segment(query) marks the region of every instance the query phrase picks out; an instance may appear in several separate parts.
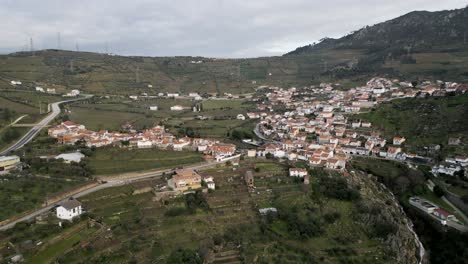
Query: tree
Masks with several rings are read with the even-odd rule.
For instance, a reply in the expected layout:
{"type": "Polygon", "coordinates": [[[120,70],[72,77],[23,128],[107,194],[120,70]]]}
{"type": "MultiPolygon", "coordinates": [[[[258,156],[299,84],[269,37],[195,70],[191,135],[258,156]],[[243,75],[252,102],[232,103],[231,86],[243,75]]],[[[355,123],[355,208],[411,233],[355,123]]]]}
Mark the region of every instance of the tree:
{"type": "Polygon", "coordinates": [[[174,264],[202,264],[203,262],[200,256],[195,251],[188,249],[178,249],[175,251],[173,251],[167,260],[167,263],[174,264]]]}
{"type": "Polygon", "coordinates": [[[3,108],[3,120],[7,121],[11,121],[10,120],[12,116],[12,115],[9,108],[5,108],[4,110],[3,108]]]}
{"type": "Polygon", "coordinates": [[[445,195],[445,191],[439,186],[437,184],[433,189],[434,194],[439,197],[441,197],[445,195]]]}
{"type": "Polygon", "coordinates": [[[462,201],[466,204],[468,204],[468,195],[465,195],[461,197],[462,201]]]}

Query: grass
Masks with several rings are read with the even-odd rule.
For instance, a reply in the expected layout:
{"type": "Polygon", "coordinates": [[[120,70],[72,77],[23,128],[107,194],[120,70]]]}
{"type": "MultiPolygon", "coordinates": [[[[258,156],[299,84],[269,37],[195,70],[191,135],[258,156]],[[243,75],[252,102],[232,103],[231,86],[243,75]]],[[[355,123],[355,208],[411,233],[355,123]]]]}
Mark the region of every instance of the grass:
{"type": "Polygon", "coordinates": [[[468,52],[465,51],[461,52],[428,52],[412,54],[412,57],[416,59],[416,64],[403,64],[398,61],[387,61],[384,67],[396,69],[409,78],[413,79],[417,79],[421,76],[436,76],[445,80],[453,80],[468,81],[468,77],[466,69],[468,66],[468,52]]]}
{"type": "Polygon", "coordinates": [[[155,169],[171,168],[196,163],[203,161],[200,154],[186,151],[180,152],[169,151],[154,149],[140,149],[132,150],[112,148],[98,148],[93,156],[89,160],[89,164],[94,170],[96,175],[114,174],[128,172],[155,169]]]}
{"type": "Polygon", "coordinates": [[[4,128],[0,129],[0,150],[1,150],[5,149],[11,145],[27,133],[27,130],[28,132],[30,128],[26,127],[16,127],[10,128],[12,127],[6,127],[8,128],[4,128]],[[2,139],[3,135],[9,131],[7,130],[11,130],[16,131],[18,136],[15,138],[11,138],[8,140],[6,140],[6,141],[2,139]]]}
{"type": "Polygon", "coordinates": [[[330,68],[335,65],[340,64],[361,56],[362,52],[358,50],[330,50],[321,52],[308,56],[296,56],[247,59],[218,59],[183,57],[141,57],[137,58],[116,56],[109,56],[101,54],[82,52],[58,51],[48,51],[36,52],[35,56],[24,55],[6,55],[0,56],[0,87],[10,87],[8,80],[19,79],[27,86],[34,82],[45,83],[54,83],[57,89],[62,90],[75,88],[94,94],[120,94],[124,95],[137,94],[144,92],[151,94],[168,91],[185,93],[196,91],[200,93],[222,93],[226,92],[237,94],[252,92],[257,85],[267,84],[287,86],[292,85],[306,85],[320,82],[323,69],[323,60],[327,61],[330,68]],[[139,70],[139,83],[135,79],[136,66],[139,70]],[[203,60],[203,64],[190,64],[194,60],[203,60]],[[74,71],[70,72],[70,64],[73,59],[74,71]],[[152,84],[153,88],[148,88],[148,84],[152,84]]]}
{"type": "Polygon", "coordinates": [[[146,118],[144,114],[125,112],[121,112],[102,110],[86,108],[76,107],[71,107],[69,115],[70,120],[85,125],[87,129],[98,131],[99,130],[103,130],[116,131],[120,130],[121,126],[127,122],[135,123],[140,127],[146,126],[150,127],[156,123],[157,125],[156,119],[146,118]]]}
{"type": "Polygon", "coordinates": [[[460,196],[460,197],[468,195],[468,188],[464,188],[459,186],[450,186],[449,185],[448,190],[451,192],[456,194],[460,196]]]}
{"type": "Polygon", "coordinates": [[[86,222],[82,222],[64,230],[64,234],[60,234],[57,236],[50,239],[53,242],[45,248],[45,250],[40,251],[28,260],[26,263],[49,263],[54,261],[58,257],[63,254],[77,244],[83,239],[89,238],[91,235],[97,231],[95,228],[87,228],[83,226],[87,223],[86,222]]]}
{"type": "Polygon", "coordinates": [[[3,176],[0,182],[0,206],[3,210],[0,210],[0,221],[4,220],[12,216],[34,208],[42,204],[46,198],[65,190],[77,184],[77,182],[69,181],[63,181],[51,179],[39,178],[32,176],[24,176],[20,177],[8,176],[3,176]]]}

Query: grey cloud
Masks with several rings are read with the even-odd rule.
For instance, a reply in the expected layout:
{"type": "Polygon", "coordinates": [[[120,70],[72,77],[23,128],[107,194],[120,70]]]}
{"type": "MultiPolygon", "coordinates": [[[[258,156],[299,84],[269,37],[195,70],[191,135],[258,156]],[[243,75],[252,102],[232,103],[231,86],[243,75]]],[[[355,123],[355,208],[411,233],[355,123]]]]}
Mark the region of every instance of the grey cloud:
{"type": "Polygon", "coordinates": [[[107,43],[110,52],[126,55],[146,55],[153,56],[196,55],[215,57],[248,57],[280,55],[302,45],[314,42],[324,37],[339,37],[364,26],[381,22],[415,10],[439,10],[466,7],[466,1],[456,0],[439,1],[431,0],[356,1],[342,0],[321,1],[317,0],[237,0],[178,0],[174,1],[154,0],[113,1],[109,0],[94,1],[90,0],[73,1],[45,0],[0,0],[0,14],[4,23],[0,29],[0,52],[11,52],[28,48],[29,38],[33,37],[35,49],[57,48],[57,31],[61,34],[62,48],[74,50],[77,42],[81,50],[104,52],[107,43]]]}

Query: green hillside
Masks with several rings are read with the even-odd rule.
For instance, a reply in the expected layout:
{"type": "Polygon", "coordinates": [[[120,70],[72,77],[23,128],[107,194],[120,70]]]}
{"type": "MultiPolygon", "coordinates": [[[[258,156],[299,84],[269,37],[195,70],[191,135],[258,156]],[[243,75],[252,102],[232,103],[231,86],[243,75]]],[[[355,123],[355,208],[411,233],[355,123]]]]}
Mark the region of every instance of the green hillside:
{"type": "Polygon", "coordinates": [[[218,59],[191,57],[134,57],[114,56],[95,53],[51,50],[46,50],[33,53],[29,52],[18,53],[0,56],[0,88],[11,88],[10,80],[22,80],[24,89],[31,89],[37,83],[46,88],[52,86],[58,90],[78,89],[95,94],[117,93],[122,94],[133,94],[141,92],[152,94],[168,91],[186,93],[192,91],[215,94],[228,92],[236,94],[252,92],[257,86],[265,84],[289,86],[294,85],[308,85],[330,79],[328,75],[322,76],[325,60],[331,66],[340,64],[360,57],[360,52],[355,50],[351,51],[344,50],[331,52],[325,51],[317,53],[313,56],[292,58],[286,57],[270,57],[250,59],[218,59]],[[192,61],[203,61],[203,63],[192,63],[192,61]],[[152,84],[152,88],[148,88],[148,84],[152,84]]]}
{"type": "Polygon", "coordinates": [[[415,151],[425,154],[424,147],[433,144],[438,144],[442,146],[442,152],[445,154],[449,153],[464,154],[468,153],[467,145],[468,123],[465,119],[468,114],[468,94],[450,97],[423,99],[425,98],[406,99],[400,99],[385,103],[371,112],[358,115],[355,117],[371,121],[374,127],[382,131],[389,141],[396,135],[404,136],[407,140],[406,147],[413,151],[415,151]],[[460,138],[463,143],[457,146],[448,146],[448,140],[450,137],[455,138],[460,138]]]}

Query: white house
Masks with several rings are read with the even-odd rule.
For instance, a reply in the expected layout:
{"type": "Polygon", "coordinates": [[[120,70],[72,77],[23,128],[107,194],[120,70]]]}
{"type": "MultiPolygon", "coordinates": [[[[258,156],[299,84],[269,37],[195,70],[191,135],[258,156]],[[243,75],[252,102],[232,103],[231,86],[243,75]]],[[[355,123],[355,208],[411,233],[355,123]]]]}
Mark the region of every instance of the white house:
{"type": "Polygon", "coordinates": [[[395,136],[393,139],[393,144],[398,146],[403,144],[403,141],[404,143],[406,139],[403,137],[395,136]]]}
{"type": "Polygon", "coordinates": [[[149,110],[153,111],[157,111],[158,110],[158,106],[151,106],[150,105],[149,110]]]}
{"type": "Polygon", "coordinates": [[[290,168],[289,171],[289,175],[292,177],[301,177],[301,178],[307,175],[308,175],[308,173],[306,169],[304,168],[290,168]]]}
{"type": "Polygon", "coordinates": [[[237,117],[238,120],[245,120],[245,116],[242,114],[238,114],[237,117]]]}
{"type": "Polygon", "coordinates": [[[180,105],[177,105],[170,107],[170,110],[173,111],[180,111],[184,110],[184,107],[180,105]]]}
{"type": "Polygon", "coordinates": [[[51,94],[55,94],[56,93],[56,89],[54,88],[47,88],[46,92],[47,90],[47,93],[51,94]]]}
{"type": "Polygon", "coordinates": [[[250,157],[255,157],[256,155],[256,150],[254,149],[249,149],[247,152],[247,156],[250,157]]]}
{"type": "Polygon", "coordinates": [[[64,163],[69,163],[74,162],[79,163],[85,156],[85,155],[79,152],[74,152],[76,153],[67,153],[61,154],[55,157],[55,159],[63,159],[64,161],[64,163]]]}
{"type": "Polygon", "coordinates": [[[152,146],[152,142],[148,140],[138,140],[137,143],[137,147],[140,148],[151,148],[152,146]]]}
{"type": "Polygon", "coordinates": [[[208,177],[204,179],[205,182],[208,188],[209,189],[210,189],[214,190],[215,188],[215,183],[213,179],[213,177],[208,177]]]}
{"type": "Polygon", "coordinates": [[[38,86],[36,87],[35,88],[36,91],[44,93],[46,91],[41,87],[38,86]]]}
{"type": "Polygon", "coordinates": [[[69,200],[65,202],[60,206],[56,208],[56,214],[59,219],[67,220],[71,220],[73,218],[82,214],[82,206],[80,202],[76,200],[69,200]]]}

